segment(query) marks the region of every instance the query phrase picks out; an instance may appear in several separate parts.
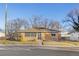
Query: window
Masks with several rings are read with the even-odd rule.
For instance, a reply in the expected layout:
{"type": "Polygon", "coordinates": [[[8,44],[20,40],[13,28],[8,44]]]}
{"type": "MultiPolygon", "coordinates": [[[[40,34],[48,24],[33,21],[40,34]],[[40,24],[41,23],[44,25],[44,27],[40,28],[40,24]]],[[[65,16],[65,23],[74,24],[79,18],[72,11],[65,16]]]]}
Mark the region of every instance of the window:
{"type": "Polygon", "coordinates": [[[33,32],[29,34],[31,35],[29,36],[36,37],[36,33],[34,32],[33,32]]]}
{"type": "Polygon", "coordinates": [[[56,34],[52,34],[52,36],[56,36],[56,34]]]}
{"type": "Polygon", "coordinates": [[[36,37],[36,33],[34,32],[27,32],[26,31],[25,36],[36,37]]]}
{"type": "Polygon", "coordinates": [[[26,35],[24,36],[30,36],[30,33],[28,32],[24,34],[26,35]]]}

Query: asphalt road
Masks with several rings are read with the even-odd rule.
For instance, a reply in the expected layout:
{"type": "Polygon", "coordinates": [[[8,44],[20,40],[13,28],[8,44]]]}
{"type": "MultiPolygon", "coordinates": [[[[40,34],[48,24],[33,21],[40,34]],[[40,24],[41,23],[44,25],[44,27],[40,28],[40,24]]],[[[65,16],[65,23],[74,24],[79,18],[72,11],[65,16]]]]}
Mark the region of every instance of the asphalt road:
{"type": "Polygon", "coordinates": [[[79,56],[79,52],[73,51],[68,51],[60,50],[46,49],[39,48],[31,47],[0,47],[0,56],[79,56]]]}

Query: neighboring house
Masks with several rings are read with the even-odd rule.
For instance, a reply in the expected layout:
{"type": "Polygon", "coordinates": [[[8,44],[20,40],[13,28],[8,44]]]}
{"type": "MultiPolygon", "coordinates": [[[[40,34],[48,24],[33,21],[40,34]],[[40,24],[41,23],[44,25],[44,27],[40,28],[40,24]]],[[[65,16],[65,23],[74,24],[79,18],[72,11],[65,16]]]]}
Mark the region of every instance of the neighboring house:
{"type": "Polygon", "coordinates": [[[5,38],[5,33],[4,32],[0,32],[0,38],[1,40],[5,38]]]}
{"type": "Polygon", "coordinates": [[[72,32],[63,31],[62,30],[61,35],[62,40],[68,40],[75,41],[79,41],[79,32],[71,31],[72,32]]]}
{"type": "Polygon", "coordinates": [[[5,37],[5,33],[1,28],[0,31],[0,37],[5,37]]]}
{"type": "Polygon", "coordinates": [[[69,32],[65,31],[63,31],[62,30],[61,35],[62,40],[70,40],[70,36],[69,32]]]}
{"type": "Polygon", "coordinates": [[[79,41],[79,32],[71,32],[70,35],[70,40],[77,41],[79,41]]]}
{"type": "Polygon", "coordinates": [[[20,40],[22,41],[26,41],[30,40],[34,41],[45,40],[43,41],[47,40],[45,41],[52,40],[60,40],[61,39],[61,35],[59,31],[55,30],[53,30],[42,28],[30,28],[32,29],[18,31],[20,40]]]}
{"type": "Polygon", "coordinates": [[[4,32],[0,32],[0,37],[5,37],[5,33],[4,32]]]}

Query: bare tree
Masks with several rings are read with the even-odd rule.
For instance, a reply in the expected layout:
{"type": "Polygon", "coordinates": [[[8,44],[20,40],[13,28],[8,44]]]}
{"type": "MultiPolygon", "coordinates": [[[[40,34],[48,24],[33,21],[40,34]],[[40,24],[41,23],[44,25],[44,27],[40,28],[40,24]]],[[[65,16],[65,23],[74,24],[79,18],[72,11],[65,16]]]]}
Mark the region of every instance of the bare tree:
{"type": "Polygon", "coordinates": [[[48,28],[48,29],[55,29],[55,30],[59,30],[61,26],[60,24],[58,21],[54,21],[54,20],[53,21],[50,21],[51,20],[45,17],[42,17],[42,16],[34,16],[34,17],[32,17],[31,22],[32,23],[32,26],[34,28],[34,27],[43,27],[43,28],[48,28]],[[50,21],[50,22],[49,21],[50,21]]]}
{"type": "Polygon", "coordinates": [[[49,21],[48,20],[50,19],[46,18],[42,21],[43,28],[44,27],[45,28],[49,28],[49,21]]]}
{"type": "Polygon", "coordinates": [[[33,29],[35,27],[39,27],[48,28],[48,18],[47,18],[40,16],[36,16],[32,17],[31,21],[33,29]]]}
{"type": "Polygon", "coordinates": [[[50,20],[49,27],[50,29],[59,30],[61,27],[60,23],[57,21],[52,20],[51,22],[50,20]]]}
{"type": "Polygon", "coordinates": [[[40,27],[41,25],[41,16],[36,16],[32,17],[31,21],[32,19],[32,25],[33,29],[35,27],[40,27]]]}
{"type": "Polygon", "coordinates": [[[14,34],[16,37],[18,41],[18,39],[17,35],[18,37],[17,31],[21,30],[24,26],[25,29],[29,27],[29,23],[24,19],[16,18],[18,19],[11,20],[7,22],[7,31],[10,38],[13,38],[13,33],[16,33],[14,34]]]}
{"type": "Polygon", "coordinates": [[[65,22],[69,23],[73,28],[74,30],[79,32],[79,9],[73,9],[73,10],[69,12],[66,18],[65,22]]]}

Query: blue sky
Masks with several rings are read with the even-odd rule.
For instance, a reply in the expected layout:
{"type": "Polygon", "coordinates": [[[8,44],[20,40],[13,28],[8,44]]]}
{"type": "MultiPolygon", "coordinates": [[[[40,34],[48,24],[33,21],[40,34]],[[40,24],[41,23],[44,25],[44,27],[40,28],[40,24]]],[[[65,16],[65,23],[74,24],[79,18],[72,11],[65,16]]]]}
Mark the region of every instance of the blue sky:
{"type": "MultiPolygon", "coordinates": [[[[37,16],[35,15],[39,16],[43,16],[46,17],[50,19],[49,21],[52,20],[58,20],[63,26],[63,22],[62,22],[64,18],[69,12],[70,11],[75,8],[79,9],[79,4],[66,4],[68,3],[64,4],[65,3],[61,4],[52,4],[54,3],[49,4],[45,3],[42,4],[38,3],[40,4],[36,3],[38,4],[31,3],[21,4],[23,3],[17,4],[19,3],[15,4],[8,4],[8,20],[19,18],[22,18],[23,17],[27,19],[32,17],[33,16],[37,16]]],[[[2,28],[3,30],[4,26],[4,11],[5,7],[4,9],[5,5],[6,4],[0,4],[0,28],[2,28]]]]}

